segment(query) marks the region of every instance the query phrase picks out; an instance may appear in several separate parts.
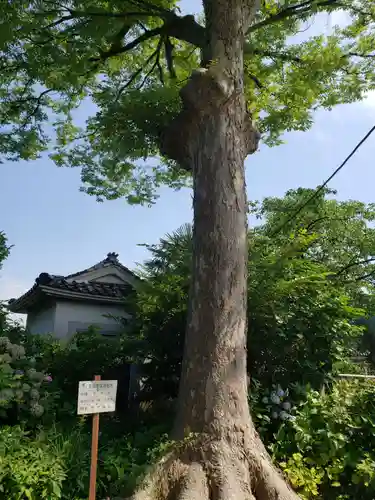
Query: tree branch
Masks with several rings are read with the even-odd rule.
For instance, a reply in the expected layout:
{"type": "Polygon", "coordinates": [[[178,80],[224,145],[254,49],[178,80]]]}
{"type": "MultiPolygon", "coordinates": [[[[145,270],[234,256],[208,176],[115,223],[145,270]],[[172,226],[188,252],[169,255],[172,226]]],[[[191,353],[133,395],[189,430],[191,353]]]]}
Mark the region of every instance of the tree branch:
{"type": "Polygon", "coordinates": [[[163,69],[160,62],[160,52],[159,52],[156,57],[156,68],[157,66],[159,73],[159,77],[160,81],[164,86],[164,78],[163,69]]]}
{"type": "Polygon", "coordinates": [[[41,92],[39,96],[30,96],[25,98],[23,96],[28,88],[30,88],[32,81],[31,82],[26,84],[25,88],[21,97],[22,98],[12,100],[10,104],[13,105],[18,105],[24,103],[35,101],[38,107],[41,103],[41,99],[46,95],[54,91],[54,89],[47,89],[41,92]]]}
{"type": "MultiPolygon", "coordinates": [[[[249,55],[253,54],[269,58],[276,60],[278,59],[282,61],[289,62],[304,63],[308,64],[310,62],[305,61],[301,58],[292,54],[285,52],[279,52],[281,53],[276,52],[256,49],[252,47],[248,43],[248,47],[245,47],[245,54],[249,55]]],[[[346,53],[348,54],[343,54],[341,58],[344,59],[352,57],[357,57],[370,59],[375,58],[375,54],[367,54],[352,52],[346,53]]],[[[340,69],[345,70],[345,67],[340,69]]]]}
{"type": "Polygon", "coordinates": [[[335,221],[347,221],[348,219],[349,218],[339,217],[333,217],[327,216],[323,216],[310,222],[306,227],[306,231],[308,231],[316,224],[324,220],[335,221]]]}
{"type": "MultiPolygon", "coordinates": [[[[375,261],[375,257],[371,257],[373,258],[364,259],[360,261],[354,262],[349,263],[336,273],[336,277],[339,276],[353,267],[361,265],[368,264],[375,261]]],[[[371,275],[375,270],[370,273],[371,275]]]]}
{"type": "Polygon", "coordinates": [[[255,49],[249,47],[248,51],[246,51],[247,55],[251,53],[255,55],[259,55],[265,57],[278,59],[289,62],[296,62],[300,63],[304,61],[300,58],[291,54],[289,54],[285,52],[279,52],[281,53],[271,51],[255,49]]]}
{"type": "Polygon", "coordinates": [[[122,47],[116,47],[116,49],[103,52],[97,57],[89,58],[93,62],[104,61],[109,58],[129,51],[135,48],[142,43],[152,38],[162,34],[171,37],[185,41],[199,48],[203,48],[205,43],[204,28],[202,27],[195,21],[194,16],[188,16],[180,17],[170,11],[168,14],[168,18],[163,26],[148,30],[138,37],[122,47]]]}
{"type": "MultiPolygon", "coordinates": [[[[100,56],[89,58],[93,62],[104,61],[109,58],[129,51],[135,48],[140,44],[163,33],[168,37],[174,38],[189,43],[205,52],[206,44],[205,29],[195,21],[194,16],[189,15],[181,17],[171,10],[153,4],[146,0],[129,0],[140,11],[124,12],[110,12],[102,10],[94,11],[83,11],[70,9],[62,6],[68,15],[64,16],[45,27],[41,27],[41,30],[53,27],[76,18],[103,17],[108,17],[126,19],[126,17],[158,17],[164,21],[164,25],[147,31],[124,46],[117,46],[105,52],[101,52],[100,56]]],[[[321,0],[316,2],[312,0],[306,0],[296,5],[284,8],[277,13],[249,27],[247,35],[261,28],[290,18],[308,14],[312,7],[339,7],[341,4],[339,0],[321,0]]],[[[304,61],[297,56],[291,54],[257,50],[247,42],[244,47],[245,54],[254,54],[292,62],[300,63],[304,61]]],[[[353,56],[371,58],[375,56],[370,54],[361,54],[352,52],[343,57],[353,56]]],[[[50,10],[40,14],[47,15],[58,11],[50,10]]],[[[260,82],[254,80],[258,87],[260,82]]],[[[208,59],[203,55],[202,60],[208,59]]]]}
{"type": "Polygon", "coordinates": [[[250,73],[247,74],[247,75],[256,85],[260,90],[261,88],[262,90],[263,86],[259,79],[254,75],[250,73]]]}
{"type": "Polygon", "coordinates": [[[174,46],[171,41],[169,36],[166,36],[164,44],[165,50],[165,56],[168,70],[170,75],[172,79],[176,79],[176,72],[174,67],[173,54],[174,46]]]}
{"type": "Polygon", "coordinates": [[[309,231],[313,226],[319,222],[324,221],[322,220],[331,219],[327,216],[323,216],[309,223],[305,229],[307,230],[305,231],[309,231]]]}
{"type": "MultiPolygon", "coordinates": [[[[85,17],[106,17],[126,19],[126,17],[146,17],[150,16],[157,17],[164,20],[165,33],[169,36],[191,44],[199,48],[204,52],[206,44],[205,28],[198,24],[193,15],[181,16],[168,9],[153,4],[146,0],[129,0],[135,7],[140,9],[140,11],[128,12],[110,12],[102,10],[94,11],[83,11],[70,9],[65,6],[61,6],[69,15],[63,17],[55,21],[49,25],[41,28],[42,30],[57,26],[65,22],[76,18],[85,17]]],[[[318,7],[341,6],[339,0],[321,0],[317,2],[313,0],[306,0],[298,4],[285,8],[273,15],[249,27],[247,34],[252,33],[257,30],[268,25],[276,23],[280,21],[308,13],[313,5],[318,7]]],[[[109,57],[117,55],[131,50],[141,43],[154,36],[159,35],[161,28],[156,28],[147,32],[149,36],[145,34],[114,52],[110,51],[106,52],[99,58],[90,59],[96,61],[104,60],[109,57]]],[[[261,54],[259,50],[258,54],[268,57],[274,57],[286,61],[302,62],[298,57],[287,54],[279,54],[268,52],[261,54]]],[[[255,54],[258,52],[249,44],[245,44],[245,53],[250,54],[255,54]]],[[[39,15],[49,15],[60,11],[48,10],[39,15]]],[[[372,57],[368,55],[352,54],[361,57],[372,57]]]]}
{"type": "MultiPolygon", "coordinates": [[[[130,12],[120,12],[98,11],[83,11],[67,9],[69,15],[64,16],[49,25],[40,27],[44,29],[48,27],[52,27],[61,23],[67,21],[77,18],[84,18],[89,17],[93,18],[98,17],[116,18],[124,20],[128,17],[161,17],[161,14],[158,12],[142,11],[130,12]]],[[[43,17],[47,15],[60,14],[60,11],[56,10],[49,10],[36,13],[37,16],[43,17]]]]}
{"type": "Polygon", "coordinates": [[[156,68],[158,63],[155,61],[150,70],[147,72],[139,86],[138,85],[137,90],[141,90],[149,78],[156,68]]]}
{"type": "Polygon", "coordinates": [[[194,16],[190,15],[185,16],[181,17],[173,13],[172,14],[166,24],[167,28],[167,34],[171,37],[184,41],[201,49],[204,50],[206,45],[205,28],[200,25],[195,21],[194,16]]]}
{"type": "Polygon", "coordinates": [[[350,5],[346,7],[351,10],[353,12],[360,16],[365,16],[371,18],[369,19],[373,19],[373,13],[372,13],[369,11],[365,11],[355,7],[355,6],[350,5]]]}
{"type": "MultiPolygon", "coordinates": [[[[57,20],[47,25],[42,27],[43,31],[44,30],[59,26],[61,24],[67,21],[73,20],[76,17],[72,15],[66,15],[68,16],[64,16],[57,20]]],[[[39,27],[37,31],[40,29],[39,27]]],[[[48,14],[47,12],[46,14],[48,14]]]]}
{"type": "Polygon", "coordinates": [[[104,61],[109,58],[129,51],[135,48],[142,43],[156,36],[160,35],[163,31],[163,27],[160,27],[147,31],[138,37],[122,47],[116,48],[114,50],[110,49],[111,50],[105,52],[101,52],[100,57],[90,58],[90,61],[95,62],[100,61],[104,61]]]}
{"type": "MultiPolygon", "coordinates": [[[[191,44],[203,49],[205,45],[205,37],[204,28],[196,22],[193,15],[180,16],[171,10],[160,7],[144,0],[130,0],[132,4],[142,10],[131,12],[110,12],[102,10],[94,11],[83,11],[70,9],[64,6],[61,6],[68,15],[64,16],[45,27],[41,27],[40,32],[44,29],[60,25],[64,22],[72,20],[76,18],[99,17],[106,17],[124,19],[127,17],[158,17],[164,21],[164,25],[166,32],[169,36],[191,44]]],[[[39,15],[44,16],[50,14],[60,14],[59,10],[48,10],[40,13],[39,15]]],[[[125,51],[130,50],[135,47],[130,45],[125,51]]],[[[149,33],[155,31],[150,29],[149,33]]],[[[144,41],[142,38],[139,43],[144,41]]]]}
{"type": "MultiPolygon", "coordinates": [[[[139,69],[135,71],[127,82],[122,86],[121,86],[116,95],[115,102],[117,102],[123,91],[131,85],[144,70],[151,61],[155,58],[157,59],[151,69],[145,76],[137,90],[142,88],[147,80],[147,79],[152,73],[158,65],[158,62],[160,65],[160,53],[162,46],[163,41],[162,38],[159,41],[158,45],[154,52],[150,55],[146,61],[139,69]]],[[[162,77],[161,79],[162,83],[163,83],[162,77]]]]}
{"type": "Polygon", "coordinates": [[[354,280],[356,282],[362,281],[368,278],[374,277],[375,270],[369,273],[359,277],[354,280]]]}
{"type": "Polygon", "coordinates": [[[37,113],[39,109],[42,104],[42,101],[43,97],[52,92],[54,92],[54,89],[50,88],[41,92],[39,96],[36,99],[36,104],[33,110],[33,111],[30,112],[25,120],[25,122],[24,126],[26,126],[28,120],[32,117],[37,113]]]}
{"type": "Polygon", "coordinates": [[[375,58],[375,54],[367,54],[352,52],[350,52],[346,54],[342,57],[351,57],[349,56],[364,58],[375,58]]]}
{"type": "MultiPolygon", "coordinates": [[[[18,106],[23,103],[36,102],[34,108],[28,113],[23,122],[18,128],[19,132],[23,130],[27,125],[30,119],[35,116],[38,111],[40,107],[43,103],[42,102],[43,97],[52,92],[54,92],[54,89],[50,88],[43,91],[37,96],[30,96],[26,98],[22,97],[11,102],[9,106],[18,106]]],[[[26,92],[27,87],[25,87],[26,92]]]]}
{"type": "MultiPolygon", "coordinates": [[[[142,6],[147,10],[135,12],[122,12],[118,13],[105,11],[89,12],[66,9],[70,11],[70,15],[51,23],[50,27],[75,18],[84,17],[106,17],[119,18],[123,19],[127,17],[159,17],[165,21],[165,26],[169,36],[189,43],[201,49],[204,49],[205,43],[205,37],[204,28],[195,21],[194,16],[189,15],[181,17],[176,14],[172,11],[154,5],[149,2],[140,0],[134,0],[132,3],[138,6],[142,6]]],[[[311,9],[314,0],[307,0],[294,6],[288,7],[256,24],[250,26],[246,34],[249,34],[256,30],[271,24],[293,17],[308,13],[311,9]]],[[[249,44],[245,44],[245,53],[250,54],[250,53],[262,55],[266,57],[274,57],[285,61],[302,62],[301,58],[285,53],[278,53],[254,50],[249,44]]],[[[333,5],[340,6],[341,4],[339,0],[322,0],[316,4],[319,7],[325,7],[333,5]]],[[[357,56],[355,57],[371,58],[375,57],[375,54],[363,54],[352,52],[345,55],[344,57],[357,56]]],[[[124,51],[130,50],[134,47],[130,44],[124,51]]],[[[141,44],[144,40],[139,41],[141,44]]]]}
{"type": "Polygon", "coordinates": [[[250,34],[257,30],[261,28],[277,22],[304,14],[308,13],[311,9],[312,6],[317,7],[325,7],[335,5],[340,6],[339,0],[323,0],[316,2],[313,0],[308,0],[299,4],[283,9],[276,14],[272,15],[261,21],[255,24],[251,25],[247,31],[247,34],[250,34]]]}

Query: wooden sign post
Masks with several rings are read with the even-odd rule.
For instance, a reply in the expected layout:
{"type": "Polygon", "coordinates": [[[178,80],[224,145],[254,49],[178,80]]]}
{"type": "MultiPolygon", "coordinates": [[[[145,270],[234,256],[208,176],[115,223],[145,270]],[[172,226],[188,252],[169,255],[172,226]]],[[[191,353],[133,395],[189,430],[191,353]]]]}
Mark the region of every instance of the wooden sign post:
{"type": "Polygon", "coordinates": [[[99,428],[99,414],[106,412],[114,412],[116,404],[117,381],[102,381],[100,376],[96,375],[93,381],[83,381],[79,382],[78,400],[78,408],[77,413],[80,415],[89,414],[93,414],[92,429],[91,462],[90,473],[89,500],[96,500],[96,484],[97,470],[98,450],[99,428]]]}
{"type": "MultiPolygon", "coordinates": [[[[90,476],[89,491],[89,500],[95,500],[96,496],[96,487],[97,467],[98,451],[99,429],[99,413],[94,413],[92,421],[92,433],[91,456],[90,476]]],[[[94,379],[96,381],[100,381],[102,376],[96,375],[94,379]]]]}

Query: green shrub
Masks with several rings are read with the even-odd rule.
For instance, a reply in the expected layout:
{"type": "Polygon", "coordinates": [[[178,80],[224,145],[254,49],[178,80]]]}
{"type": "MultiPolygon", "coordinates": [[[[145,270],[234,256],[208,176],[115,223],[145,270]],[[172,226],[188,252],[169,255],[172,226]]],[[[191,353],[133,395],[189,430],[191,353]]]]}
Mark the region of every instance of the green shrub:
{"type": "MultiPolygon", "coordinates": [[[[317,261],[310,256],[309,249],[319,245],[319,235],[303,231],[278,239],[267,236],[267,232],[261,226],[249,232],[248,277],[248,365],[252,378],[258,379],[263,388],[269,388],[274,384],[289,387],[293,384],[309,384],[316,389],[331,375],[337,362],[351,355],[357,349],[359,340],[363,334],[362,329],[354,325],[355,320],[364,315],[364,311],[356,307],[353,297],[341,283],[333,280],[328,258],[326,263],[317,261]]],[[[155,399],[177,398],[185,336],[191,264],[191,227],[183,228],[161,240],[158,245],[147,246],[152,258],[144,264],[143,282],[137,289],[137,294],[132,305],[134,309],[128,335],[133,337],[132,354],[141,363],[145,358],[149,362],[142,364],[143,390],[144,398],[155,399]]]]}
{"type": "MultiPolygon", "coordinates": [[[[4,427],[0,430],[0,497],[9,500],[86,500],[88,495],[90,466],[91,435],[84,423],[84,417],[71,429],[62,429],[56,426],[43,430],[36,434],[28,434],[20,426],[4,427]]],[[[143,428],[132,435],[124,435],[120,438],[109,437],[105,431],[100,435],[97,486],[97,497],[118,496],[127,497],[133,490],[138,481],[144,474],[148,465],[154,462],[165,450],[166,435],[164,427],[157,426],[149,428],[143,428]]]]}
{"type": "Polygon", "coordinates": [[[26,356],[25,350],[22,345],[12,344],[8,337],[0,337],[0,421],[13,425],[25,420],[31,422],[41,418],[48,406],[50,399],[50,394],[47,387],[52,380],[50,376],[36,370],[33,363],[33,360],[26,356]]]}
{"type": "Polygon", "coordinates": [[[284,423],[277,434],[272,448],[274,457],[279,463],[303,499],[346,500],[357,498],[364,500],[373,500],[375,496],[375,387],[372,382],[356,381],[337,381],[325,395],[314,391],[307,392],[307,401],[295,410],[294,418],[284,423]]]}
{"type": "Polygon", "coordinates": [[[101,483],[100,487],[103,495],[114,496],[119,496],[128,498],[134,490],[139,481],[144,475],[149,465],[153,464],[165,451],[165,447],[169,445],[165,427],[162,425],[146,428],[140,428],[135,434],[123,436],[121,439],[114,439],[103,443],[100,448],[98,477],[101,483]]]}
{"type": "MultiPolygon", "coordinates": [[[[57,420],[75,419],[79,380],[92,380],[98,374],[105,378],[118,380],[117,410],[121,410],[124,400],[122,389],[127,388],[127,377],[128,373],[126,364],[127,358],[123,341],[121,336],[108,338],[98,334],[94,327],[84,332],[78,333],[66,342],[62,342],[51,335],[27,335],[22,339],[22,343],[35,360],[35,365],[38,370],[47,372],[51,375],[53,382],[50,387],[55,392],[55,411],[57,420]]],[[[128,394],[127,389],[126,391],[126,399],[128,394]]]]}
{"type": "Polygon", "coordinates": [[[40,440],[31,439],[18,425],[13,427],[4,427],[0,429],[0,497],[10,500],[57,500],[61,498],[62,485],[66,476],[63,465],[58,457],[53,454],[48,444],[40,440]]]}

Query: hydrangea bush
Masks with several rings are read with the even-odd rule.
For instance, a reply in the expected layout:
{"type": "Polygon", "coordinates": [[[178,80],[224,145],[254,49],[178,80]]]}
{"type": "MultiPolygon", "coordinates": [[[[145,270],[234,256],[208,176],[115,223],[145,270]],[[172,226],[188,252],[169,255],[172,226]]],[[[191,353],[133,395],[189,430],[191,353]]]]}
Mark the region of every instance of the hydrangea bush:
{"type": "Polygon", "coordinates": [[[375,387],[372,380],[337,380],[332,386],[327,388],[327,392],[307,391],[305,400],[294,409],[294,419],[284,421],[273,439],[271,450],[273,457],[279,464],[302,499],[311,500],[374,500],[375,496],[375,387]]]}
{"type": "Polygon", "coordinates": [[[274,384],[269,388],[263,387],[257,382],[253,380],[250,391],[250,405],[252,409],[253,415],[257,428],[266,444],[271,443],[275,434],[283,423],[287,421],[294,421],[295,417],[294,412],[296,407],[296,403],[293,396],[295,391],[288,388],[284,388],[278,384],[274,384]]]}
{"type": "Polygon", "coordinates": [[[52,378],[44,373],[37,371],[34,367],[33,359],[27,357],[23,346],[11,343],[8,337],[0,337],[0,420],[13,424],[21,420],[33,418],[39,419],[44,414],[50,398],[50,394],[48,390],[48,384],[52,382],[52,378]]]}
{"type": "Polygon", "coordinates": [[[265,391],[266,395],[262,398],[262,402],[265,407],[266,414],[271,415],[272,420],[276,420],[278,419],[282,421],[291,420],[295,418],[292,414],[292,404],[289,398],[289,389],[284,390],[281,386],[273,386],[271,391],[265,391]]]}

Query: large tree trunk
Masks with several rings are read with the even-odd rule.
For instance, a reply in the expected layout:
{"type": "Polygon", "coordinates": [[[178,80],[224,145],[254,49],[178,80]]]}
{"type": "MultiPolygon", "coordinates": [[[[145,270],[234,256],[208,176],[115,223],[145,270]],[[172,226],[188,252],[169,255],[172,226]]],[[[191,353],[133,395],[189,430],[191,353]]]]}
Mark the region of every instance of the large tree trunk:
{"type": "Polygon", "coordinates": [[[164,139],[163,150],[193,172],[194,184],[194,226],[193,273],[190,302],[190,307],[174,437],[184,443],[157,467],[146,486],[136,494],[135,499],[158,500],[289,500],[297,498],[275,469],[253,426],[248,405],[246,358],[247,246],[247,208],[245,186],[244,163],[246,156],[257,148],[258,136],[247,113],[243,89],[243,47],[244,35],[253,13],[250,0],[204,0],[209,52],[212,63],[208,68],[195,72],[181,93],[183,110],[164,139]]]}
{"type": "Polygon", "coordinates": [[[225,426],[242,425],[249,420],[247,400],[246,349],[246,303],[247,213],[244,170],[244,161],[247,154],[247,142],[244,138],[248,123],[243,90],[242,29],[243,13],[240,7],[232,6],[230,1],[217,1],[206,8],[206,16],[211,28],[210,50],[214,63],[210,70],[194,76],[195,81],[183,93],[185,105],[190,98],[198,109],[194,131],[188,145],[194,183],[193,267],[190,306],[175,432],[178,437],[183,437],[187,430],[222,435],[225,426]]]}

